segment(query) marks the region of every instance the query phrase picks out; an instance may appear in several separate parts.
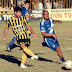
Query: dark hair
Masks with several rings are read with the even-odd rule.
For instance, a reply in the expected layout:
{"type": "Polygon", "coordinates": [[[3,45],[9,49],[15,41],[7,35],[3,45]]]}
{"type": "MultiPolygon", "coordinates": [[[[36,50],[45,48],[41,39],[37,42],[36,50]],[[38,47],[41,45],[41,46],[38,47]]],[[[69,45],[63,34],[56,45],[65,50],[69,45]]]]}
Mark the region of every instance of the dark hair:
{"type": "Polygon", "coordinates": [[[18,6],[17,5],[14,9],[14,13],[16,10],[16,12],[21,11],[22,13],[22,9],[18,6]]]}
{"type": "Polygon", "coordinates": [[[29,3],[29,1],[25,1],[24,4],[29,3]]]}

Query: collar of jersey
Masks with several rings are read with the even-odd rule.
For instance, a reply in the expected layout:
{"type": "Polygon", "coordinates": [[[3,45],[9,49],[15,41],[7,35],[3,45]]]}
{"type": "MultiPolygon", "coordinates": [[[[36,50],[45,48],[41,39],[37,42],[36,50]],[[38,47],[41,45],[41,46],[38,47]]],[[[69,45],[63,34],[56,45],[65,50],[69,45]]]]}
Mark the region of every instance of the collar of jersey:
{"type": "MultiPolygon", "coordinates": [[[[42,19],[45,21],[46,21],[44,18],[42,19]]],[[[46,22],[49,22],[50,20],[50,19],[49,17],[49,21],[46,22]]]]}
{"type": "Polygon", "coordinates": [[[19,18],[15,18],[12,16],[14,19],[19,19],[20,17],[19,18]]]}
{"type": "Polygon", "coordinates": [[[27,9],[24,5],[23,8],[24,6],[27,10],[28,8],[27,9]]]}

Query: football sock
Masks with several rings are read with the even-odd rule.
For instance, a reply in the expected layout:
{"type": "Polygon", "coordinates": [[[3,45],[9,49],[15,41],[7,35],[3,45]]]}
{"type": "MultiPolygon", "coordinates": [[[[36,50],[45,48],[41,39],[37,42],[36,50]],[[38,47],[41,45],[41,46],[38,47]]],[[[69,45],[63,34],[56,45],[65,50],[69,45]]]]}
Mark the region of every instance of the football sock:
{"type": "Polygon", "coordinates": [[[63,56],[61,59],[62,62],[65,62],[65,60],[63,56]]]}
{"type": "Polygon", "coordinates": [[[26,59],[27,57],[25,53],[24,54],[23,52],[22,57],[21,65],[25,64],[26,59]]]}
{"type": "Polygon", "coordinates": [[[23,49],[24,52],[31,56],[34,56],[33,52],[29,49],[26,47],[23,49]]]}
{"type": "Polygon", "coordinates": [[[10,49],[11,47],[14,43],[16,39],[15,38],[14,36],[9,45],[10,49]]]}

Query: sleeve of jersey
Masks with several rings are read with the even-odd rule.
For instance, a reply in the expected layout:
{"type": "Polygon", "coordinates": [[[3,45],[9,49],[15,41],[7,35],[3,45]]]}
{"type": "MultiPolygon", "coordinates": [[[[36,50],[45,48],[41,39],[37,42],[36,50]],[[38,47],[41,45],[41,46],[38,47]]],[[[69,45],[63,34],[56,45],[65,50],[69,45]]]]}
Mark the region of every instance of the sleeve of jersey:
{"type": "Polygon", "coordinates": [[[28,14],[28,10],[26,10],[25,13],[25,15],[28,14]]]}
{"type": "Polygon", "coordinates": [[[8,19],[6,26],[6,28],[9,28],[10,26],[10,21],[8,19]]]}
{"type": "Polygon", "coordinates": [[[24,19],[24,23],[27,27],[29,25],[28,22],[27,23],[25,16],[24,19]]]}
{"type": "Polygon", "coordinates": [[[41,22],[40,25],[40,30],[41,32],[45,32],[44,22],[41,22]]]}

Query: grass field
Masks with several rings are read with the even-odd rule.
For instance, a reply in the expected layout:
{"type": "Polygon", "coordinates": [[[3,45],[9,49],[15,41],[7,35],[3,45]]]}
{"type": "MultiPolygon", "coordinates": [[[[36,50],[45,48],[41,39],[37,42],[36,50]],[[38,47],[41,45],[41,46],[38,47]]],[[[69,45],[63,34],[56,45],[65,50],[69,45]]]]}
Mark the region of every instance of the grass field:
{"type": "MultiPolygon", "coordinates": [[[[60,63],[62,63],[57,55],[57,54],[58,53],[54,52],[48,48],[46,47],[41,47],[41,44],[43,40],[41,33],[40,34],[39,22],[30,22],[30,25],[33,29],[37,36],[37,37],[36,41],[32,35],[31,38],[31,44],[30,48],[34,53],[40,57],[40,59],[38,61],[34,60],[32,60],[29,58],[28,57],[26,61],[27,69],[23,69],[19,67],[19,64],[21,60],[21,58],[23,51],[21,50],[20,49],[17,43],[15,41],[15,44],[13,46],[11,51],[13,52],[8,52],[6,49],[6,47],[9,43],[13,37],[13,34],[11,28],[10,28],[7,37],[6,35],[6,40],[4,41],[2,41],[2,38],[6,23],[0,23],[0,72],[72,72],[72,70],[68,70],[64,69],[63,65],[60,63]]],[[[64,22],[61,24],[56,23],[54,26],[55,26],[55,32],[57,36],[62,52],[65,59],[66,60],[72,60],[72,22],[64,22]]]]}

